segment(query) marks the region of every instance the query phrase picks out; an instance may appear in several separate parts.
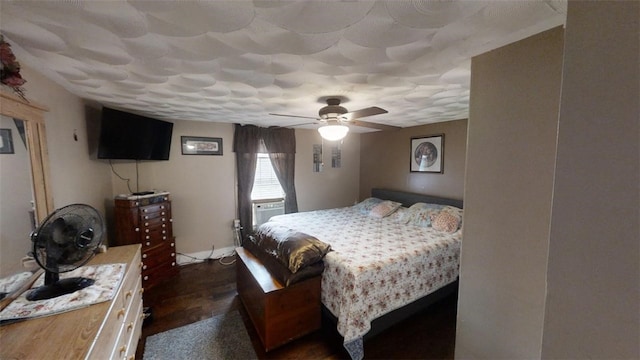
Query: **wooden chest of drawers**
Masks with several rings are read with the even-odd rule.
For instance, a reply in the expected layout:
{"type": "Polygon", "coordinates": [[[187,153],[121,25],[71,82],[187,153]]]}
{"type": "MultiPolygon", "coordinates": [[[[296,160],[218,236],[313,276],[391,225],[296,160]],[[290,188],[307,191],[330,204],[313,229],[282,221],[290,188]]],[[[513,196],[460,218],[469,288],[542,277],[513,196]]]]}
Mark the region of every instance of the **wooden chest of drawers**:
{"type": "Polygon", "coordinates": [[[148,289],[164,279],[173,276],[177,271],[175,244],[175,238],[172,231],[171,203],[169,199],[169,193],[159,193],[145,196],[136,196],[116,197],[115,202],[115,217],[116,233],[113,241],[114,245],[140,244],[142,248],[142,286],[148,289]]]}
{"type": "Polygon", "coordinates": [[[106,253],[97,255],[87,264],[92,265],[116,263],[126,263],[125,273],[119,287],[111,300],[60,314],[36,318],[0,327],[0,359],[134,359],[143,324],[141,279],[140,270],[140,245],[111,247],[106,253]]]}

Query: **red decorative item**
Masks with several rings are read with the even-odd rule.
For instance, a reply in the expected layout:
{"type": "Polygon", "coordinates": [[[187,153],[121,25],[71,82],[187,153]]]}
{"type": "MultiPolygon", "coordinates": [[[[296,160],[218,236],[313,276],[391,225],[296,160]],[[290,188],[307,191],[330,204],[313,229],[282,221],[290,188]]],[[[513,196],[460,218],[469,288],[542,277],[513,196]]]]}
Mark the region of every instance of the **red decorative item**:
{"type": "Polygon", "coordinates": [[[20,76],[20,65],[11,49],[11,45],[4,41],[4,36],[0,34],[0,58],[1,62],[0,75],[0,82],[5,85],[13,89],[14,92],[26,101],[27,100],[24,93],[24,89],[20,87],[27,81],[20,76]]]}

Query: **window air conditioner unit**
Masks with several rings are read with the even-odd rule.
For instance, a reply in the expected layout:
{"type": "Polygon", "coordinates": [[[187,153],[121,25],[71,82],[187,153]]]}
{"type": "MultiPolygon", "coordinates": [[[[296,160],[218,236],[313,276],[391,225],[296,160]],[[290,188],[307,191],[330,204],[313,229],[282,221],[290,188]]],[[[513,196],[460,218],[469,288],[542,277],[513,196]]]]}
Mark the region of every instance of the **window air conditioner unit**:
{"type": "Polygon", "coordinates": [[[271,217],[284,214],[284,200],[280,199],[281,200],[271,200],[263,202],[259,201],[255,201],[252,203],[253,213],[253,224],[255,228],[262,224],[268,221],[271,217]]]}

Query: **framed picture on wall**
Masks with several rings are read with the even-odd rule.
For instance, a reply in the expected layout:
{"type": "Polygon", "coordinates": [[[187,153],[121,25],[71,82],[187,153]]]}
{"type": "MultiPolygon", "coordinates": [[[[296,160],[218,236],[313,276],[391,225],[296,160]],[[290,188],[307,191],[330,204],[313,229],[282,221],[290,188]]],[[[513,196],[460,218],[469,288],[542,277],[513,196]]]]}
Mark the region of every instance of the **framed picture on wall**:
{"type": "Polygon", "coordinates": [[[439,135],[434,135],[418,137],[412,137],[410,144],[411,151],[410,156],[410,172],[431,173],[443,173],[444,163],[444,134],[437,134],[439,135]]]}
{"type": "Polygon", "coordinates": [[[181,136],[182,152],[183,155],[223,155],[222,138],[201,137],[189,136],[181,136]]]}
{"type": "Polygon", "coordinates": [[[14,149],[11,129],[0,129],[0,154],[12,154],[14,153],[14,149]]]}

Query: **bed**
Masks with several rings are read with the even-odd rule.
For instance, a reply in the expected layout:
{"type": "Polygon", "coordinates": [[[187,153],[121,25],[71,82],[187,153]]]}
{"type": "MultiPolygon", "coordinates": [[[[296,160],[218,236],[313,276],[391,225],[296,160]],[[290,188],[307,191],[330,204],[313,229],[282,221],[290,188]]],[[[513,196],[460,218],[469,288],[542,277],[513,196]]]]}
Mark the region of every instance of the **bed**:
{"type": "Polygon", "coordinates": [[[337,331],[344,339],[344,345],[353,359],[360,359],[364,357],[363,346],[364,338],[380,332],[384,328],[398,321],[457,288],[460,248],[462,237],[462,201],[383,189],[373,189],[371,197],[354,206],[289,214],[276,216],[259,228],[255,237],[251,237],[245,246],[252,252],[260,254],[265,239],[272,237],[276,229],[290,229],[294,232],[301,233],[330,246],[330,251],[323,253],[322,269],[311,272],[308,276],[322,274],[321,299],[325,314],[335,322],[337,331]],[[446,217],[448,221],[440,221],[446,217]]]}

